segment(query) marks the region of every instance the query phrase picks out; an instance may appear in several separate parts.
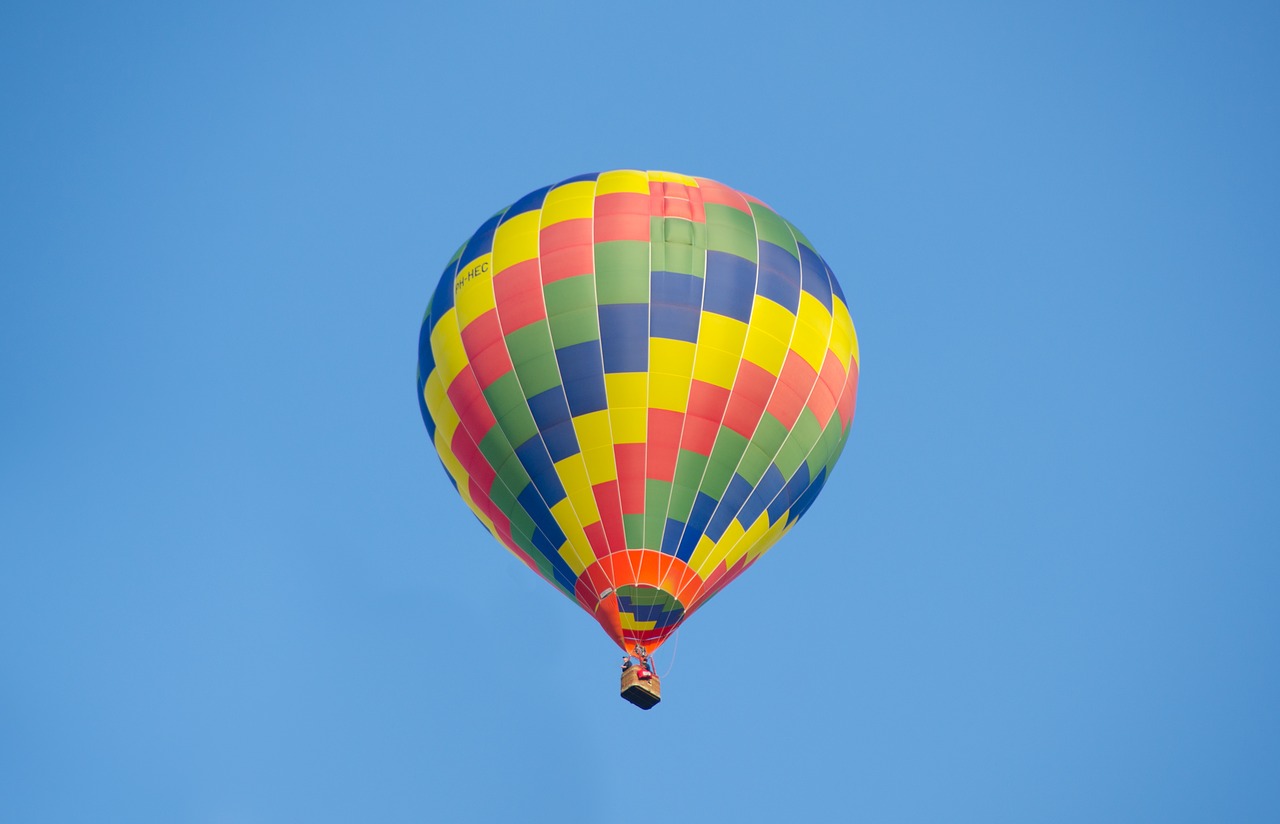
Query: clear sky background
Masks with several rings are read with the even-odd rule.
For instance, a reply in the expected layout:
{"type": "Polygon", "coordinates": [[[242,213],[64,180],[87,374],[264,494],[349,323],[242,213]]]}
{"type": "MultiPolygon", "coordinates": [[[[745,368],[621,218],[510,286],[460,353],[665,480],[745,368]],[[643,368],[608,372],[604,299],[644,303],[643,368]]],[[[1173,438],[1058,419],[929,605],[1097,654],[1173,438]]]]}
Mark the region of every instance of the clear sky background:
{"type": "Polygon", "coordinates": [[[57,3],[5,4],[0,26],[0,822],[90,822],[802,821],[935,822],[1274,822],[1280,819],[1280,399],[1280,7],[1264,2],[704,3],[57,3]],[[659,652],[665,701],[645,714],[617,698],[617,651],[594,621],[496,546],[456,497],[427,440],[413,393],[419,320],[444,262],[485,217],[531,189],[579,173],[613,168],[668,169],[717,179],[764,199],[812,238],[841,280],[861,339],[862,374],[854,432],[833,479],[803,523],[659,652]]]}

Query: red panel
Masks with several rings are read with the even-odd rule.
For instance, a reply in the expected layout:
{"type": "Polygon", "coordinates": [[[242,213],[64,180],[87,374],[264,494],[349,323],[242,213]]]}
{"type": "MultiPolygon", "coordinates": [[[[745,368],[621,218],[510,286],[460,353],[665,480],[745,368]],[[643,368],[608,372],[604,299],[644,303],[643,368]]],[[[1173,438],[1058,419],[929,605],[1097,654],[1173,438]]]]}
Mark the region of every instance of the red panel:
{"type": "Polygon", "coordinates": [[[685,414],[678,412],[651,408],[648,412],[648,443],[646,477],[651,479],[669,481],[673,480],[685,414]]]}
{"type": "Polygon", "coordinates": [[[764,405],[743,395],[734,394],[730,401],[722,424],[748,439],[752,437],[764,410],[764,405]]]}
{"type": "Polygon", "coordinates": [[[684,430],[681,447],[692,452],[705,456],[709,456],[720,428],[722,419],[719,415],[713,420],[694,415],[687,415],[685,421],[684,430]]]}
{"type": "Polygon", "coordinates": [[[743,361],[740,366],[725,414],[724,424],[742,436],[749,438],[753,435],[777,378],[766,370],[748,361],[743,361]]]}
{"type": "Polygon", "coordinates": [[[508,334],[531,323],[546,318],[538,260],[521,262],[507,269],[493,279],[498,316],[503,333],[508,334]]]}
{"type": "Polygon", "coordinates": [[[498,321],[496,309],[491,309],[475,319],[461,331],[461,336],[466,353],[470,356],[501,340],[502,336],[501,326],[498,321]]]}
{"type": "Polygon", "coordinates": [[[460,422],[472,436],[478,439],[495,424],[495,420],[482,393],[470,366],[466,366],[455,378],[446,392],[451,404],[459,416],[460,422]]]}
{"type": "Polygon", "coordinates": [[[780,381],[773,393],[766,410],[775,417],[788,429],[793,427],[804,406],[806,398],[797,393],[793,388],[780,381]]]}
{"type": "Polygon", "coordinates": [[[608,541],[604,527],[603,522],[598,521],[587,525],[583,528],[593,552],[597,559],[607,556],[609,553],[608,541]]]}
{"type": "Polygon", "coordinates": [[[792,350],[787,357],[767,409],[789,429],[793,426],[817,381],[818,375],[808,363],[792,350]]]}
{"type": "Polygon", "coordinates": [[[582,245],[590,245],[593,241],[592,218],[576,218],[552,224],[541,229],[539,235],[539,255],[545,259],[547,253],[582,245]]]}
{"type": "Polygon", "coordinates": [[[601,522],[604,526],[610,550],[616,552],[624,549],[626,545],[618,485],[617,480],[597,484],[592,487],[594,497],[601,516],[601,522]]]}
{"type": "Polygon", "coordinates": [[[594,247],[587,243],[542,254],[542,279],[544,284],[594,272],[594,247]]]}
{"type": "Polygon", "coordinates": [[[703,201],[701,189],[696,186],[688,186],[687,192],[690,205],[691,219],[699,223],[705,223],[705,211],[703,207],[703,201]]]}
{"type": "Polygon", "coordinates": [[[664,215],[668,217],[677,217],[692,220],[692,210],[688,200],[686,198],[668,197],[664,199],[663,207],[664,215]]]}
{"type": "Polygon", "coordinates": [[[750,209],[742,194],[731,188],[712,180],[696,178],[702,197],[703,202],[729,206],[749,213],[750,209]]]}
{"type": "Polygon", "coordinates": [[[838,401],[837,411],[840,417],[843,428],[847,430],[851,424],[854,412],[858,371],[856,365],[851,361],[848,382],[838,401]]]}
{"type": "Polygon", "coordinates": [[[718,422],[723,416],[729,396],[729,390],[712,384],[695,379],[691,383],[691,389],[687,409],[689,415],[695,415],[714,420],[718,422]]]}
{"type": "Polygon", "coordinates": [[[511,371],[513,366],[505,341],[501,339],[478,353],[467,352],[481,390],[487,388],[499,378],[511,371]]]}
{"type": "Polygon", "coordinates": [[[470,435],[460,426],[455,432],[451,445],[452,450],[466,474],[473,484],[477,484],[487,499],[487,491],[491,488],[497,473],[489,464],[470,435]]]}
{"type": "Polygon", "coordinates": [[[645,443],[637,444],[615,444],[614,448],[622,510],[626,514],[642,514],[644,510],[645,486],[645,443]]]}
{"type": "Polygon", "coordinates": [[[649,196],[637,193],[613,193],[596,197],[595,207],[594,240],[600,242],[623,240],[650,242],[649,196]]]}

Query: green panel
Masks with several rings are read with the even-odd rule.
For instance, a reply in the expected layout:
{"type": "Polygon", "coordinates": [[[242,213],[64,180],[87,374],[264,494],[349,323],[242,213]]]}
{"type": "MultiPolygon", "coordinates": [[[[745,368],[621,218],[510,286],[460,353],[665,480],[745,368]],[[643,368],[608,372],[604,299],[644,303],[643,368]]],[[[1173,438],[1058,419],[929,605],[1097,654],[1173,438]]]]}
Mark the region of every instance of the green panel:
{"type": "Polygon", "coordinates": [[[811,251],[818,255],[816,248],[812,243],[795,225],[788,221],[785,222],[793,235],[799,243],[807,247],[811,251]]]}
{"type": "Polygon", "coordinates": [[[508,489],[512,495],[517,497],[530,482],[529,475],[514,453],[497,468],[498,483],[508,489]]]}
{"type": "Polygon", "coordinates": [[[644,514],[624,514],[623,519],[624,529],[627,548],[632,549],[642,548],[643,544],[644,518],[644,514]]]}
{"type": "Polygon", "coordinates": [[[510,518],[515,511],[521,508],[518,503],[517,496],[515,491],[506,487],[503,483],[495,483],[492,489],[489,491],[490,497],[496,507],[510,518]]]}
{"type": "Polygon", "coordinates": [[[748,446],[737,469],[737,473],[741,475],[753,487],[758,484],[764,473],[772,462],[773,452],[766,453],[754,440],[748,446]]]}
{"type": "Polygon", "coordinates": [[[649,303],[650,244],[642,241],[609,241],[595,244],[595,259],[597,296],[599,304],[636,303],[649,303]]]}
{"type": "Polygon", "coordinates": [[[663,228],[662,239],[669,244],[694,245],[694,223],[688,219],[676,217],[666,217],[661,219],[663,228]]]}
{"type": "Polygon", "coordinates": [[[788,430],[772,413],[764,412],[753,436],[752,440],[763,452],[769,456],[771,461],[781,448],[788,435],[788,430]]]}
{"type": "Polygon", "coordinates": [[[712,251],[729,252],[757,263],[758,248],[754,224],[751,216],[731,207],[718,204],[705,204],[707,223],[707,248],[712,251]]]}
{"type": "Polygon", "coordinates": [[[544,298],[548,317],[553,319],[559,314],[577,309],[594,309],[596,305],[595,288],[595,276],[591,274],[576,276],[545,284],[544,289],[544,298]]]}
{"type": "Polygon", "coordinates": [[[752,203],[751,207],[759,240],[767,241],[789,251],[797,258],[799,254],[796,242],[786,221],[771,210],[758,204],[752,203]]]}
{"type": "Polygon", "coordinates": [[[706,472],[701,485],[701,491],[718,501],[722,496],[747,446],[747,439],[729,428],[722,426],[718,434],[709,459],[706,472]]]}
{"type": "Polygon", "coordinates": [[[687,450],[681,450],[677,462],[669,507],[668,516],[683,522],[687,521],[708,461],[706,456],[687,450]]]}
{"type": "Polygon", "coordinates": [[[843,434],[841,422],[838,415],[833,414],[832,418],[822,432],[807,461],[814,476],[824,465],[830,469],[839,453],[843,434]]]}
{"type": "Polygon", "coordinates": [[[667,517],[667,510],[673,483],[660,480],[646,479],[645,518],[644,547],[652,549],[660,549],[662,537],[667,517]]]}
{"type": "Polygon", "coordinates": [[[805,461],[821,436],[822,429],[816,417],[811,410],[805,407],[775,460],[784,477],[789,480],[805,461]]]}
{"type": "MultiPolygon", "coordinates": [[[[557,360],[553,348],[521,364],[516,364],[516,370],[525,398],[531,398],[540,393],[561,384],[561,379],[557,360]]],[[[517,446],[522,442],[512,441],[517,446]]]]}
{"type": "Polygon", "coordinates": [[[505,460],[515,454],[500,426],[493,426],[477,445],[479,450],[491,467],[497,467],[505,460]]]}
{"type": "Polygon", "coordinates": [[[553,353],[554,348],[552,343],[549,326],[545,321],[538,321],[527,325],[506,335],[505,342],[512,360],[516,366],[540,356],[553,353]]]}
{"type": "Polygon", "coordinates": [[[664,270],[674,272],[691,275],[699,274],[696,270],[695,261],[705,264],[705,252],[688,245],[678,244],[663,244],[664,252],[664,270]]]}
{"type": "Polygon", "coordinates": [[[551,333],[555,349],[561,349],[579,343],[599,339],[598,311],[594,304],[588,308],[576,309],[552,315],[550,319],[551,333]]]}
{"type": "Polygon", "coordinates": [[[501,417],[517,407],[527,407],[525,396],[520,386],[516,373],[508,372],[496,380],[488,387],[482,390],[487,402],[495,417],[501,417]]]}
{"type": "Polygon", "coordinates": [[[527,405],[515,408],[498,419],[499,425],[513,447],[519,447],[536,434],[538,430],[535,420],[527,405]]]}

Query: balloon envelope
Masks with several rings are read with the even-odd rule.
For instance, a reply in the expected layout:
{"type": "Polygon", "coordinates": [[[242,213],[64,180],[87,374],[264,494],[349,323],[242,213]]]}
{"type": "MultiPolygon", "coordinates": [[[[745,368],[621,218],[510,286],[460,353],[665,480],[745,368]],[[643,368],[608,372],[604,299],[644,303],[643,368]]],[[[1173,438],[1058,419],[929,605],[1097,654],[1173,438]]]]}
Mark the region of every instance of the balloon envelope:
{"type": "Polygon", "coordinates": [[[752,564],[805,513],[829,476],[847,437],[854,410],[859,358],[856,335],[842,292],[831,270],[803,234],[760,201],[714,181],[671,173],[624,170],[585,175],[536,190],[486,220],[446,265],[426,313],[420,333],[418,391],[426,427],[456,490],[486,528],[521,561],[592,615],[626,652],[639,642],[652,652],[695,610],[752,564]]]}

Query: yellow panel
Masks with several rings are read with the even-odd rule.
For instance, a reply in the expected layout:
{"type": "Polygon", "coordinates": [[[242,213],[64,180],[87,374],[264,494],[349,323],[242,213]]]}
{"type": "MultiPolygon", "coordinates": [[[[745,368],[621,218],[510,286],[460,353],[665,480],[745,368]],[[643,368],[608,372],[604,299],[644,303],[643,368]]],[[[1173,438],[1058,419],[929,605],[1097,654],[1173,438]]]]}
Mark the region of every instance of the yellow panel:
{"type": "Polygon", "coordinates": [[[494,289],[492,283],[492,256],[487,254],[478,258],[464,271],[459,273],[455,281],[456,286],[455,301],[460,328],[464,328],[483,313],[495,307],[494,289]]]}
{"type": "Polygon", "coordinates": [[[569,498],[565,498],[549,509],[557,523],[566,534],[566,542],[557,551],[577,574],[579,574],[596,559],[591,551],[577,514],[569,498]]]}
{"type": "Polygon", "coordinates": [[[747,332],[747,324],[732,318],[709,312],[703,312],[701,316],[698,346],[699,351],[709,346],[736,354],[740,354],[747,332]]]}
{"type": "Polygon", "coordinates": [[[838,298],[834,298],[834,328],[831,338],[830,347],[847,371],[851,358],[857,359],[856,346],[856,339],[851,319],[845,306],[838,298]]]}
{"type": "Polygon", "coordinates": [[[541,211],[540,225],[544,227],[570,219],[592,217],[594,203],[595,181],[581,181],[557,187],[550,191],[544,201],[541,211]]]}
{"type": "Polygon", "coordinates": [[[750,527],[742,534],[740,539],[733,544],[725,546],[724,561],[729,567],[740,561],[750,548],[765,537],[770,530],[767,512],[761,514],[750,527]]]}
{"type": "Polygon", "coordinates": [[[599,484],[617,479],[616,464],[612,444],[608,446],[589,450],[584,450],[583,457],[586,464],[588,475],[592,484],[599,484]]]}
{"type": "Polygon", "coordinates": [[[573,454],[555,463],[555,469],[558,477],[564,489],[568,492],[576,489],[589,488],[590,484],[588,479],[586,467],[581,454],[573,454]]]}
{"type": "Polygon", "coordinates": [[[627,443],[642,443],[646,440],[647,426],[647,407],[623,407],[611,410],[611,419],[614,443],[618,444],[627,443]]]}
{"type": "Polygon", "coordinates": [[[766,371],[775,376],[779,375],[788,350],[788,345],[786,341],[780,340],[762,327],[753,327],[748,336],[743,354],[743,358],[761,367],[766,371]]]}
{"type": "Polygon", "coordinates": [[[725,389],[730,389],[733,384],[741,358],[741,353],[728,353],[715,348],[707,347],[699,349],[695,366],[693,378],[706,382],[725,389]]]}
{"type": "Polygon", "coordinates": [[[607,401],[611,412],[626,407],[647,407],[647,373],[639,373],[606,373],[605,378],[607,401]]]}
{"type": "Polygon", "coordinates": [[[755,295],[750,324],[752,329],[760,328],[785,341],[790,339],[792,329],[796,321],[796,317],[784,307],[766,297],[755,295]]]}
{"type": "Polygon", "coordinates": [[[572,418],[573,426],[581,449],[584,453],[590,450],[612,446],[612,436],[609,415],[607,410],[600,410],[572,418]]]}
{"type": "Polygon", "coordinates": [[[643,171],[629,170],[621,170],[602,173],[598,178],[595,192],[597,196],[613,193],[624,192],[649,194],[648,177],[643,171]]]}
{"type": "Polygon", "coordinates": [[[699,540],[694,551],[691,555],[688,564],[697,574],[705,580],[713,570],[707,567],[707,561],[716,544],[704,534],[699,540]]]}
{"type": "Polygon", "coordinates": [[[424,386],[424,397],[429,411],[437,427],[437,432],[445,429],[450,437],[459,422],[459,416],[448,399],[438,370],[433,370],[424,386]]]}
{"type": "Polygon", "coordinates": [[[493,268],[495,273],[500,272],[514,264],[537,257],[539,246],[538,224],[539,220],[539,210],[533,210],[519,215],[500,225],[496,231],[493,246],[493,268]]]}
{"type": "Polygon", "coordinates": [[[653,630],[656,626],[656,621],[635,621],[631,613],[619,610],[619,616],[621,620],[621,625],[624,630],[653,630]]]}
{"type": "MultiPolygon", "coordinates": [[[[583,488],[572,490],[566,490],[568,496],[579,519],[582,524],[593,524],[601,519],[592,489],[589,485],[583,488]]],[[[586,471],[584,467],[584,477],[586,471]]]]}
{"type": "Polygon", "coordinates": [[[664,171],[649,170],[648,175],[649,181],[660,182],[676,182],[696,187],[697,183],[693,178],[682,174],[664,171]]]}
{"type": "Polygon", "coordinates": [[[651,373],[658,372],[684,376],[691,376],[696,347],[694,343],[686,341],[657,338],[650,338],[650,355],[651,373]]]}
{"type": "Polygon", "coordinates": [[[654,372],[651,376],[649,391],[649,403],[652,408],[681,412],[686,412],[690,390],[691,376],[683,377],[654,372]]]}
{"type": "Polygon", "coordinates": [[[747,548],[745,554],[749,562],[753,562],[771,548],[789,529],[785,515],[769,528],[763,537],[747,548]]]}
{"type": "Polygon", "coordinates": [[[827,353],[832,329],[832,317],[820,302],[806,293],[802,293],[799,317],[791,344],[791,349],[801,356],[816,371],[820,371],[827,353]]]}
{"type": "Polygon", "coordinates": [[[431,334],[430,340],[437,371],[445,388],[451,385],[453,380],[469,363],[458,331],[456,310],[451,308],[442,318],[431,334]]]}

